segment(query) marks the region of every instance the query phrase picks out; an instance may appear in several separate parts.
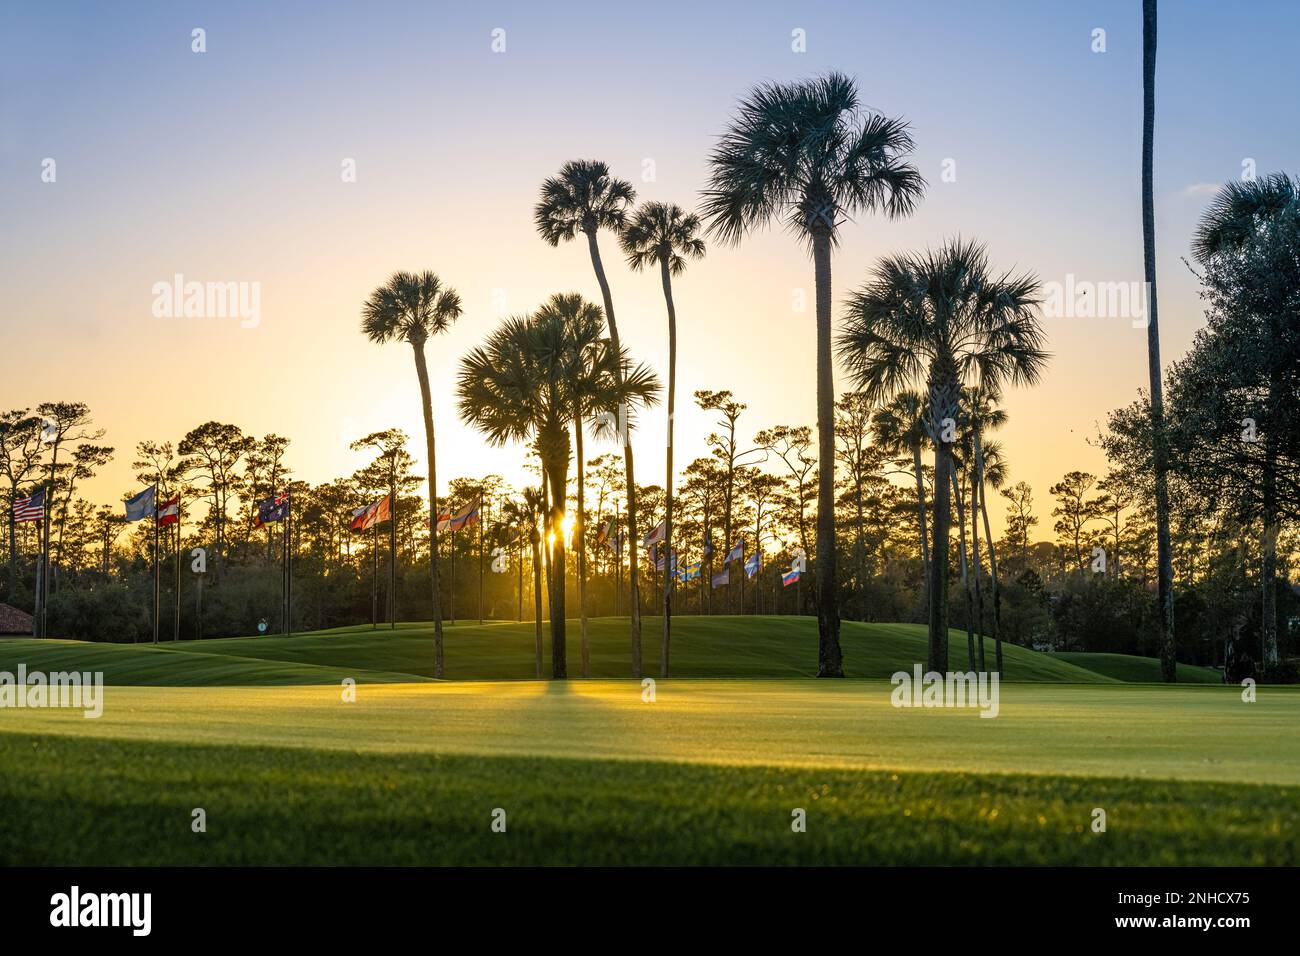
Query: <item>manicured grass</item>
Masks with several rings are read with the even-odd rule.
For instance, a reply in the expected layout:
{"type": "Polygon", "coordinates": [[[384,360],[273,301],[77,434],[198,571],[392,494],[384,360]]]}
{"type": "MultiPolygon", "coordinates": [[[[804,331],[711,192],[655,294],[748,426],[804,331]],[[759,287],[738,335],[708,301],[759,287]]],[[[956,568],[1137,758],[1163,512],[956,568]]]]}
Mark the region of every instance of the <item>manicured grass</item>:
{"type": "MultiPolygon", "coordinates": [[[[682,616],[673,618],[672,674],[679,677],[789,678],[815,676],[817,653],[816,618],[787,616],[682,616]]],[[[290,637],[237,638],[176,644],[176,650],[255,657],[345,668],[370,668],[430,677],[434,674],[434,644],[431,624],[400,624],[397,629],[343,628],[290,637]]],[[[460,624],[445,629],[446,676],[450,679],[529,679],[535,676],[534,624],[495,623],[481,625],[460,624]]],[[[924,625],[843,623],[842,636],[846,676],[883,679],[927,660],[926,633],[924,625]]],[[[1104,684],[1112,678],[1019,646],[1003,645],[1006,680],[1104,684]]],[[[599,618],[589,621],[592,677],[621,678],[629,676],[630,641],[627,618],[599,618]]],[[[643,673],[658,674],[660,618],[647,616],[643,620],[643,673]]],[[[567,622],[567,648],[570,677],[580,674],[580,631],[577,620],[567,622]]],[[[950,638],[950,667],[967,668],[966,635],[953,631],[950,638]]],[[[543,628],[545,675],[550,675],[550,630],[543,628]]],[[[992,641],[987,642],[987,663],[992,666],[992,641]]]]}
{"type": "Polygon", "coordinates": [[[169,648],[147,644],[120,644],[24,638],[0,639],[0,670],[16,674],[20,663],[25,664],[28,671],[54,672],[63,671],[102,672],[107,685],[171,686],[337,684],[348,676],[360,682],[410,682],[422,678],[408,674],[393,674],[373,669],[342,668],[299,662],[239,656],[233,653],[203,654],[201,645],[184,645],[187,652],[182,656],[169,648]]]}
{"type": "Polygon", "coordinates": [[[0,829],[0,863],[347,863],[870,863],[1293,864],[1300,861],[1300,734],[1300,690],[1263,687],[1256,703],[1244,704],[1235,688],[1025,685],[1004,686],[998,719],[981,719],[974,710],[895,710],[885,682],[659,681],[653,704],[632,681],[359,686],[355,703],[343,702],[339,688],[110,687],[99,721],[68,711],[0,710],[0,792],[8,825],[0,829]],[[208,833],[192,834],[189,815],[195,806],[207,810],[208,833]],[[807,833],[790,832],[791,809],[807,810],[807,833]],[[508,833],[491,832],[492,810],[507,810],[508,833]],[[1089,829],[1096,806],[1107,811],[1106,834],[1089,829]]]}
{"type": "MultiPolygon", "coordinates": [[[[1053,656],[1064,661],[1094,672],[1125,682],[1140,683],[1159,683],[1163,681],[1159,659],[1139,656],[1111,653],[1057,652],[1053,656]]],[[[1185,683],[1223,684],[1222,674],[1214,669],[1180,662],[1177,667],[1178,682],[1185,683]]]]}

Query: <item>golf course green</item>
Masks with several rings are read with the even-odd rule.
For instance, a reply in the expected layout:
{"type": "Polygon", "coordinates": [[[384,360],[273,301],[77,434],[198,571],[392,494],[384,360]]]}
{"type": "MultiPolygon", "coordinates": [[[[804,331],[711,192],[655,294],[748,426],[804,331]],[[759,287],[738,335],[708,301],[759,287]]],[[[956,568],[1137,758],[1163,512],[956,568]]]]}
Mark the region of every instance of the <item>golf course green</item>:
{"type": "MultiPolygon", "coordinates": [[[[1132,684],[1052,656],[1008,646],[997,719],[982,719],[976,709],[894,707],[888,675],[924,660],[924,630],[910,625],[845,624],[846,681],[806,680],[817,640],[813,618],[680,618],[674,623],[674,678],[647,684],[623,678],[627,622],[607,619],[591,622],[593,680],[521,681],[532,674],[532,626],[512,623],[447,627],[448,676],[476,679],[432,681],[429,626],[197,642],[159,648],[16,639],[0,641],[0,670],[103,670],[104,716],[90,720],[74,709],[0,709],[0,864],[126,864],[652,864],[1293,864],[1300,860],[1300,689],[1262,686],[1250,704],[1234,686],[1132,684]],[[192,828],[199,808],[207,830],[192,828]]],[[[578,667],[578,627],[572,622],[570,672],[578,667]]],[[[646,650],[658,645],[654,622],[646,619],[646,650]]]]}

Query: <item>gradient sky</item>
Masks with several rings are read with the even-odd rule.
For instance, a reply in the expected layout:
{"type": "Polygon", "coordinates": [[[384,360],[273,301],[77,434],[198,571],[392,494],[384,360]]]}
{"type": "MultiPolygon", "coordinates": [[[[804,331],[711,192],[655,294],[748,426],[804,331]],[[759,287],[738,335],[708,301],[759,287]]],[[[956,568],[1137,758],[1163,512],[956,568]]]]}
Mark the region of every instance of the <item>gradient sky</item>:
{"type": "MultiPolygon", "coordinates": [[[[880,255],[924,247],[958,234],[987,241],[994,266],[1032,270],[1044,280],[1136,281],[1140,278],[1141,2],[1118,3],[693,3],[623,4],[175,3],[7,5],[0,13],[0,369],[0,404],[7,408],[56,399],[88,401],[119,456],[85,491],[96,502],[118,501],[131,486],[131,451],[140,439],[173,440],[208,418],[292,437],[289,466],[313,483],[351,472],[366,460],[346,445],[371,430],[400,425],[423,462],[418,392],[409,346],[373,347],[358,334],[360,303],[395,269],[433,269],[462,294],[466,314],[431,354],[441,478],[496,472],[521,481],[519,448],[492,450],[455,418],[452,387],[458,359],[505,313],[528,311],[556,290],[600,297],[582,244],[551,249],[536,236],[530,218],[540,182],[568,158],[603,158],[644,197],[695,206],[709,151],[738,98],[756,81],[800,78],[835,68],[857,76],[864,104],[913,123],[917,164],[931,185],[917,214],[899,222],[869,216],[846,226],[833,264],[837,307],[880,255]],[[234,319],[155,319],[152,286],[179,272],[189,280],[260,282],[261,325],[246,330],[234,319]],[[207,53],[191,53],[192,28],[206,29],[207,53]],[[45,157],[57,160],[57,182],[40,181],[45,157]],[[791,52],[793,29],[806,30],[807,53],[791,52]],[[356,159],[357,182],[341,182],[342,161],[356,159]],[[1106,53],[1091,52],[1093,29],[1106,29],[1106,53]],[[506,52],[491,52],[493,29],[505,29],[506,52]],[[940,180],[945,159],[956,161],[956,182],[940,180]]],[[[1300,5],[1165,2],[1162,6],[1157,86],[1156,209],[1164,361],[1180,356],[1203,321],[1195,281],[1180,259],[1215,184],[1239,176],[1248,157],[1263,171],[1300,169],[1300,126],[1294,120],[1300,5]]],[[[814,316],[792,310],[795,289],[813,290],[811,261],[788,234],[772,230],[736,248],[714,248],[674,284],[679,317],[678,463],[702,454],[711,422],[688,398],[695,388],[729,388],[745,403],[744,438],[773,423],[814,423],[814,316]]],[[[1146,379],[1146,333],[1125,319],[1045,319],[1053,361],[1041,387],[1007,394],[1010,479],[1030,481],[1045,517],[1049,485],[1071,468],[1104,469],[1102,455],[1085,443],[1109,409],[1129,402],[1146,379]]],[[[630,273],[607,235],[601,238],[625,345],[660,370],[666,367],[666,325],[657,275],[630,273]]],[[[663,414],[651,414],[638,438],[639,481],[662,483],[663,414]]]]}

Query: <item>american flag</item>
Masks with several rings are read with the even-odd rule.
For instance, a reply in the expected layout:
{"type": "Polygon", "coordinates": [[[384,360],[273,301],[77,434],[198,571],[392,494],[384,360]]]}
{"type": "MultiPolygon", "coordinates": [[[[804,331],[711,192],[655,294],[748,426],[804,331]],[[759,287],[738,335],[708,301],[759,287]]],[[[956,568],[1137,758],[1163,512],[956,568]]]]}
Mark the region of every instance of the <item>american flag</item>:
{"type": "Polygon", "coordinates": [[[44,489],[28,497],[16,500],[13,505],[14,522],[41,521],[44,516],[44,489]]]}

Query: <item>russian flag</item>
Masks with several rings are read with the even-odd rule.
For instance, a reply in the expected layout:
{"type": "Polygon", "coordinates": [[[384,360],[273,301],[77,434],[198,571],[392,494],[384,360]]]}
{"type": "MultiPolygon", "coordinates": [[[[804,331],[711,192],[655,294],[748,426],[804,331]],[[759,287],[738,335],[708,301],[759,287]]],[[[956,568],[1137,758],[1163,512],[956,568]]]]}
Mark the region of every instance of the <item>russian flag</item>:
{"type": "Polygon", "coordinates": [[[783,587],[787,587],[799,581],[800,579],[800,571],[792,569],[791,571],[782,574],[782,580],[783,587]]]}

